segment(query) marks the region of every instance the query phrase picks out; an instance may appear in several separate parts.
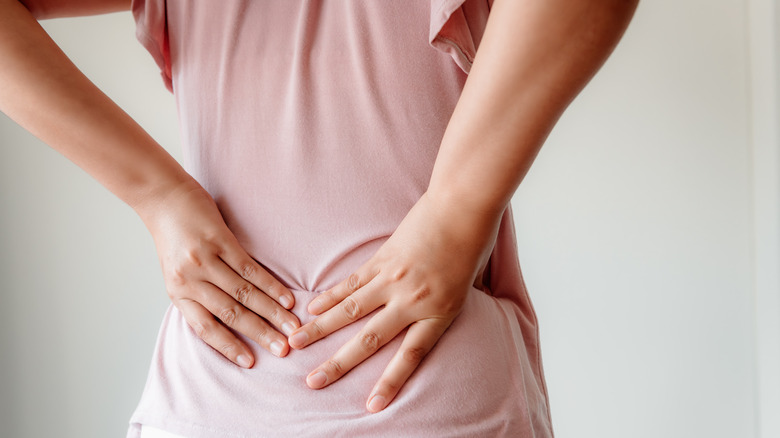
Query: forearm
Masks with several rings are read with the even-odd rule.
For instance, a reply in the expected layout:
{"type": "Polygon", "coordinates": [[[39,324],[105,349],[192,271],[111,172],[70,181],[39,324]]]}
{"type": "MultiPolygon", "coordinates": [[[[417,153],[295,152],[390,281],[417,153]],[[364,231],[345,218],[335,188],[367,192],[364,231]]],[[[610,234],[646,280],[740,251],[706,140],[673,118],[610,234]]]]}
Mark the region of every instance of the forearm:
{"type": "Polygon", "coordinates": [[[469,212],[494,218],[502,212],[530,167],[544,141],[564,110],[605,61],[622,35],[636,7],[637,0],[495,0],[482,40],[461,96],[444,135],[428,189],[428,195],[444,206],[462,214],[469,212]]]}
{"type": "Polygon", "coordinates": [[[0,57],[3,61],[0,70],[0,109],[23,127],[74,162],[130,206],[137,208],[151,199],[161,197],[172,188],[194,181],[168,153],[160,146],[133,120],[83,75],[48,36],[26,8],[16,1],[1,0],[0,5],[0,57]]]}

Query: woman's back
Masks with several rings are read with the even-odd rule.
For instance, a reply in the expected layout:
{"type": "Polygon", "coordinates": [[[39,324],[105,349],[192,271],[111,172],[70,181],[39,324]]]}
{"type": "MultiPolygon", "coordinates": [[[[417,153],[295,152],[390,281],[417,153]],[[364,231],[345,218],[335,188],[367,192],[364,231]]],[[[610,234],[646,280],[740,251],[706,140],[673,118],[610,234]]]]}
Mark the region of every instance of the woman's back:
{"type": "MultiPolygon", "coordinates": [[[[300,2],[252,1],[201,2],[138,0],[132,4],[139,26],[139,39],[155,57],[178,103],[186,169],[213,195],[226,222],[246,251],[293,291],[297,302],[293,311],[304,324],[314,318],[305,311],[307,303],[320,292],[336,285],[373,255],[426,190],[441,139],[462,88],[490,8],[490,1],[300,2]]],[[[537,325],[518,266],[510,210],[506,210],[481,289],[472,288],[463,311],[389,407],[376,415],[365,411],[365,398],[400,344],[400,336],[332,386],[316,391],[307,388],[304,377],[362,328],[363,320],[284,358],[274,357],[240,334],[257,359],[252,369],[241,369],[199,339],[173,305],[165,315],[144,395],[131,421],[129,436],[136,436],[142,423],[190,436],[429,436],[550,436],[551,428],[539,354],[537,325]]]]}

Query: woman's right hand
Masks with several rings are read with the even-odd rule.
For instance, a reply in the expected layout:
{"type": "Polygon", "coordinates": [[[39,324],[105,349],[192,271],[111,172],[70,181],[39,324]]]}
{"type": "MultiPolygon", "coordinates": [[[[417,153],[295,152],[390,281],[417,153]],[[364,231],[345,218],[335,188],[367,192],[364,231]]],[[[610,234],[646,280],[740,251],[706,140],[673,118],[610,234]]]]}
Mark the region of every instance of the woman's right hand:
{"type": "Polygon", "coordinates": [[[162,265],[168,294],[194,331],[208,344],[232,361],[250,368],[255,361],[251,351],[229,328],[245,335],[278,356],[285,356],[289,350],[286,338],[278,330],[289,333],[300,325],[298,319],[288,311],[293,305],[293,295],[243,250],[225,223],[213,199],[150,135],[78,70],[37,22],[36,18],[77,15],[130,8],[128,1],[28,1],[0,0],[0,58],[3,62],[0,72],[0,110],[83,169],[109,190],[136,210],[153,236],[162,265]]]}
{"type": "Polygon", "coordinates": [[[190,326],[200,338],[227,358],[242,367],[250,368],[255,363],[251,350],[230,331],[228,327],[247,336],[278,357],[283,357],[290,351],[286,336],[301,325],[297,317],[287,310],[293,308],[294,298],[291,292],[247,254],[225,223],[213,199],[203,187],[193,182],[176,187],[157,199],[147,200],[135,208],[153,236],[161,263],[167,291],[174,305],[179,309],[190,326]]]}

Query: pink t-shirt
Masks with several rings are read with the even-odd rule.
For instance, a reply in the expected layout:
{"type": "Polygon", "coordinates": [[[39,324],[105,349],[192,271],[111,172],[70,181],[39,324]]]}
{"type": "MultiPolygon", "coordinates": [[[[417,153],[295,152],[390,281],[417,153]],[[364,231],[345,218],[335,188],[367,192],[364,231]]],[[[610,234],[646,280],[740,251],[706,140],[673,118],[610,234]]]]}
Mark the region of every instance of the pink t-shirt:
{"type": "MultiPolygon", "coordinates": [[[[391,234],[426,189],[443,133],[462,89],[488,17],[491,0],[225,0],[219,1],[133,0],[138,40],[151,52],[178,104],[185,168],[213,195],[228,225],[248,252],[292,291],[296,299],[295,313],[303,324],[313,319],[304,309],[313,297],[344,279],[369,258],[391,234]]],[[[329,357],[361,328],[365,319],[285,358],[276,358],[245,337],[257,360],[252,370],[239,368],[199,339],[172,304],[163,319],[146,386],[130,422],[128,437],[137,437],[142,423],[193,438],[269,436],[483,436],[552,437],[548,403],[541,362],[537,322],[519,267],[511,210],[507,207],[488,267],[484,290],[473,288],[461,313],[388,408],[374,415],[365,411],[366,398],[400,343],[400,336],[333,385],[319,391],[307,388],[304,376],[329,357]]]]}

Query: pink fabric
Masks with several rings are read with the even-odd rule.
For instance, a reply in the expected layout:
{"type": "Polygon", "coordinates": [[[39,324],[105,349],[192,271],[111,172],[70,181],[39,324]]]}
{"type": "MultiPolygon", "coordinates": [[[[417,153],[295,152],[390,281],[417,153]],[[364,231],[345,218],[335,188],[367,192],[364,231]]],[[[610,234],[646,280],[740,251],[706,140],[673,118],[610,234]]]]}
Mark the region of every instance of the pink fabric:
{"type": "MultiPolygon", "coordinates": [[[[178,104],[186,169],[212,194],[232,231],[250,254],[293,291],[297,301],[293,311],[304,323],[312,319],[304,309],[313,297],[347,277],[379,248],[427,187],[441,137],[460,94],[485,25],[491,2],[487,0],[299,1],[251,0],[196,1],[134,0],[133,5],[139,41],[151,52],[178,104]]],[[[275,358],[244,337],[257,359],[252,370],[238,368],[196,337],[176,308],[170,306],[163,320],[144,393],[130,421],[128,437],[138,437],[141,423],[189,437],[297,436],[484,436],[549,437],[552,433],[540,355],[537,322],[519,267],[511,209],[506,210],[487,272],[485,290],[473,289],[461,314],[392,403],[381,413],[369,414],[364,407],[367,396],[401,341],[400,336],[331,387],[314,392],[305,385],[305,376],[359,330],[365,320],[285,358],[275,358]]]]}

